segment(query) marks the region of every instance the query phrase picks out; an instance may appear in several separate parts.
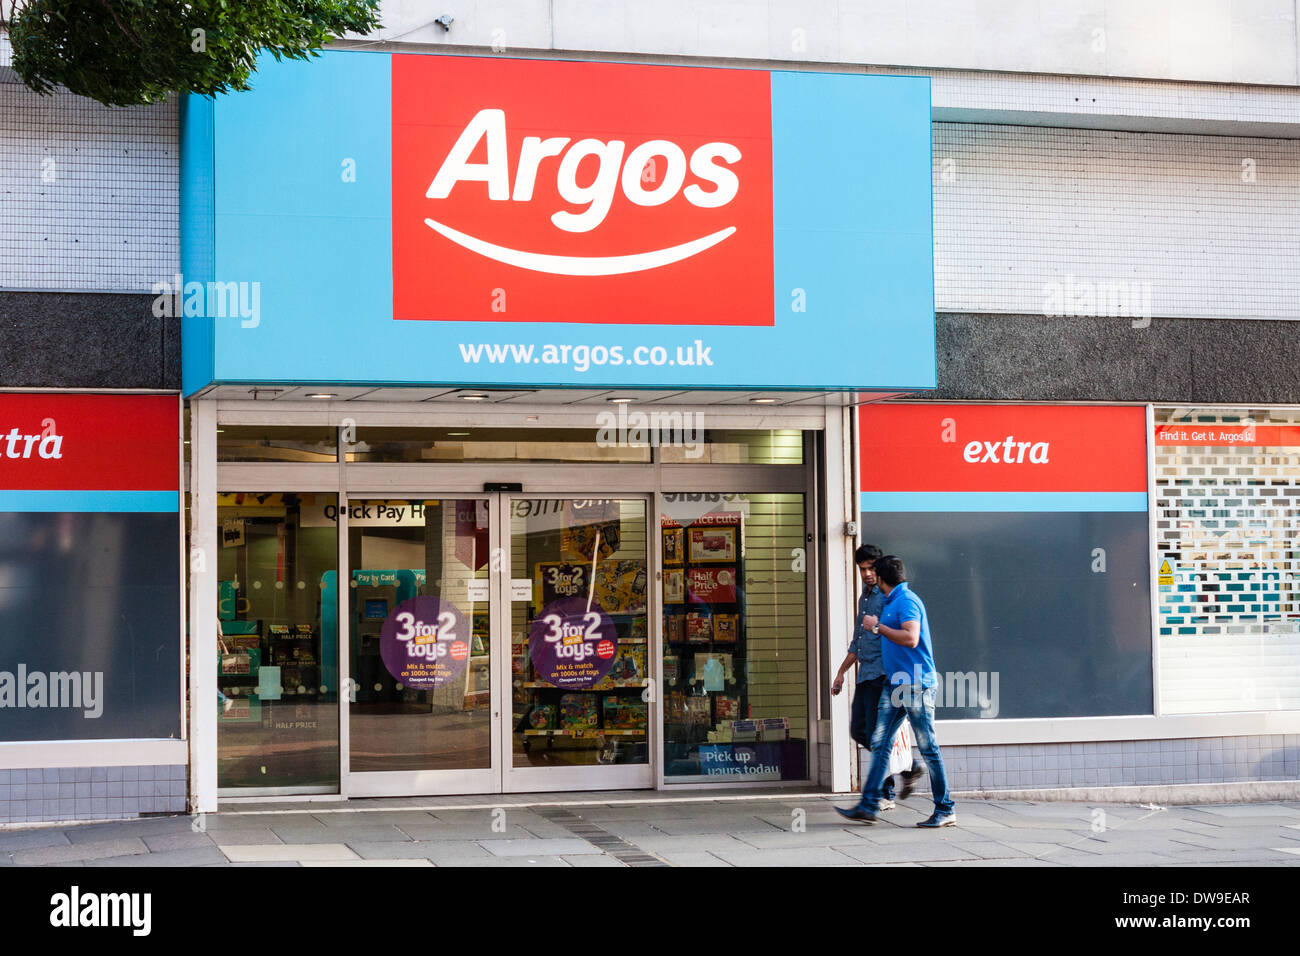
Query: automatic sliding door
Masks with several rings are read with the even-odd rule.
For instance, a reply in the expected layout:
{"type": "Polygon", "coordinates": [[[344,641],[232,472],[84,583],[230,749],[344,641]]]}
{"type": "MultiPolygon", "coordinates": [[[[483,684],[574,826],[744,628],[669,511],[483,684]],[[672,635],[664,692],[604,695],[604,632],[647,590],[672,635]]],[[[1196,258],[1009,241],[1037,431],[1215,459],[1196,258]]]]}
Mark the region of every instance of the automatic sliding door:
{"type": "Polygon", "coordinates": [[[486,792],[497,788],[492,759],[493,726],[491,693],[490,546],[489,499],[483,498],[351,499],[348,506],[349,615],[351,692],[348,713],[350,725],[349,759],[354,793],[486,792]]]}
{"type": "Polygon", "coordinates": [[[512,497],[507,500],[509,518],[511,710],[505,790],[544,790],[652,786],[647,689],[649,673],[647,500],[641,498],[601,499],[512,497]]]}

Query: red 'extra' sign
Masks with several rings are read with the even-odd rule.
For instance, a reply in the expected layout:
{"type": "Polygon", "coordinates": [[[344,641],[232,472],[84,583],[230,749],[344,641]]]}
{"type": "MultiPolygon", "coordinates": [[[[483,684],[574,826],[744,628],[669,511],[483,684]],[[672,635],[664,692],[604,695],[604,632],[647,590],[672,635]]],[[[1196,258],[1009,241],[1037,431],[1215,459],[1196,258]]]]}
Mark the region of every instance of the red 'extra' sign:
{"type": "Polygon", "coordinates": [[[600,63],[397,55],[392,58],[393,307],[396,319],[773,326],[772,127],[770,81],[767,72],[600,63]]]}
{"type": "Polygon", "coordinates": [[[173,396],[18,393],[0,395],[0,490],[90,490],[175,491],[179,489],[178,424],[178,400],[173,396]]]}
{"type": "Polygon", "coordinates": [[[1110,407],[1003,405],[866,405],[859,410],[860,482],[862,491],[1067,492],[1145,492],[1147,488],[1146,429],[1145,409],[1138,407],[1110,407]]]}

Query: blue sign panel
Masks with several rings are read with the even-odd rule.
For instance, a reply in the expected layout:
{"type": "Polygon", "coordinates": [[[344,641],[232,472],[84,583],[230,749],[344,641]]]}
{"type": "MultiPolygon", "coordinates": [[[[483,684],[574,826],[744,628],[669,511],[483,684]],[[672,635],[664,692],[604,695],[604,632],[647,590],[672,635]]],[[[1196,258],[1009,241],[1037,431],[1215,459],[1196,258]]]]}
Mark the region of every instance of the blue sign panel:
{"type": "Polygon", "coordinates": [[[919,78],[333,51],[311,61],[263,62],[252,92],[186,100],[182,118],[182,274],[154,290],[183,324],[184,391],[190,395],[214,383],[821,389],[922,389],[935,387],[929,79],[919,78]]]}

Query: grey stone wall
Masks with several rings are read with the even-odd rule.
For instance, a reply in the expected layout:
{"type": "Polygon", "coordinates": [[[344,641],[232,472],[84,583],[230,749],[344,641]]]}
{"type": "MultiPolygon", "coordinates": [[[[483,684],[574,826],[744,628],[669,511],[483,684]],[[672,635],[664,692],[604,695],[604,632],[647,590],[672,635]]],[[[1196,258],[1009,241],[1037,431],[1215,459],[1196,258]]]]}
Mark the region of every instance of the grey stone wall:
{"type": "Polygon", "coordinates": [[[180,389],[180,320],[153,316],[151,295],[0,291],[0,388],[180,389]]]}
{"type": "Polygon", "coordinates": [[[1261,404],[1300,404],[1300,328],[1292,321],[1153,318],[1147,328],[1133,328],[1129,318],[1088,318],[1023,315],[939,313],[936,317],[936,344],[939,388],[925,397],[950,400],[1154,402],[1176,404],[1249,403],[1261,404]]]}

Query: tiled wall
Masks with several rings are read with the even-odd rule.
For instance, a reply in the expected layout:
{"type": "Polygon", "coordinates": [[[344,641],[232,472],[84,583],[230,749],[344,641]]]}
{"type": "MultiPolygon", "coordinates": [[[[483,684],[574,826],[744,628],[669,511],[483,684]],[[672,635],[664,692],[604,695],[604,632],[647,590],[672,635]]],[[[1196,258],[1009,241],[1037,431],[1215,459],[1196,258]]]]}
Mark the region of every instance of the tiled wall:
{"type": "Polygon", "coordinates": [[[157,281],[170,281],[179,266],[178,207],[179,169],[178,108],[175,100],[149,107],[109,108],[63,91],[42,97],[15,83],[0,81],[0,264],[0,289],[149,292],[157,281]]]}
{"type": "Polygon", "coordinates": [[[132,766],[0,770],[0,823],[45,822],[92,819],[118,819],[159,812],[182,813],[186,808],[187,769],[185,765],[132,766]]]}
{"type": "MultiPolygon", "coordinates": [[[[951,790],[1012,790],[1293,780],[1300,776],[1300,734],[1159,740],[941,747],[951,790]]],[[[867,764],[864,758],[861,771],[865,775],[867,764]]],[[[869,756],[860,750],[860,759],[869,756]]]]}
{"type": "Polygon", "coordinates": [[[1295,319],[1294,303],[1300,284],[1300,235],[1291,228],[1300,200],[1300,142],[1293,140],[936,122],[933,128],[935,275],[935,307],[941,311],[1113,317],[1119,316],[1295,319]]]}

